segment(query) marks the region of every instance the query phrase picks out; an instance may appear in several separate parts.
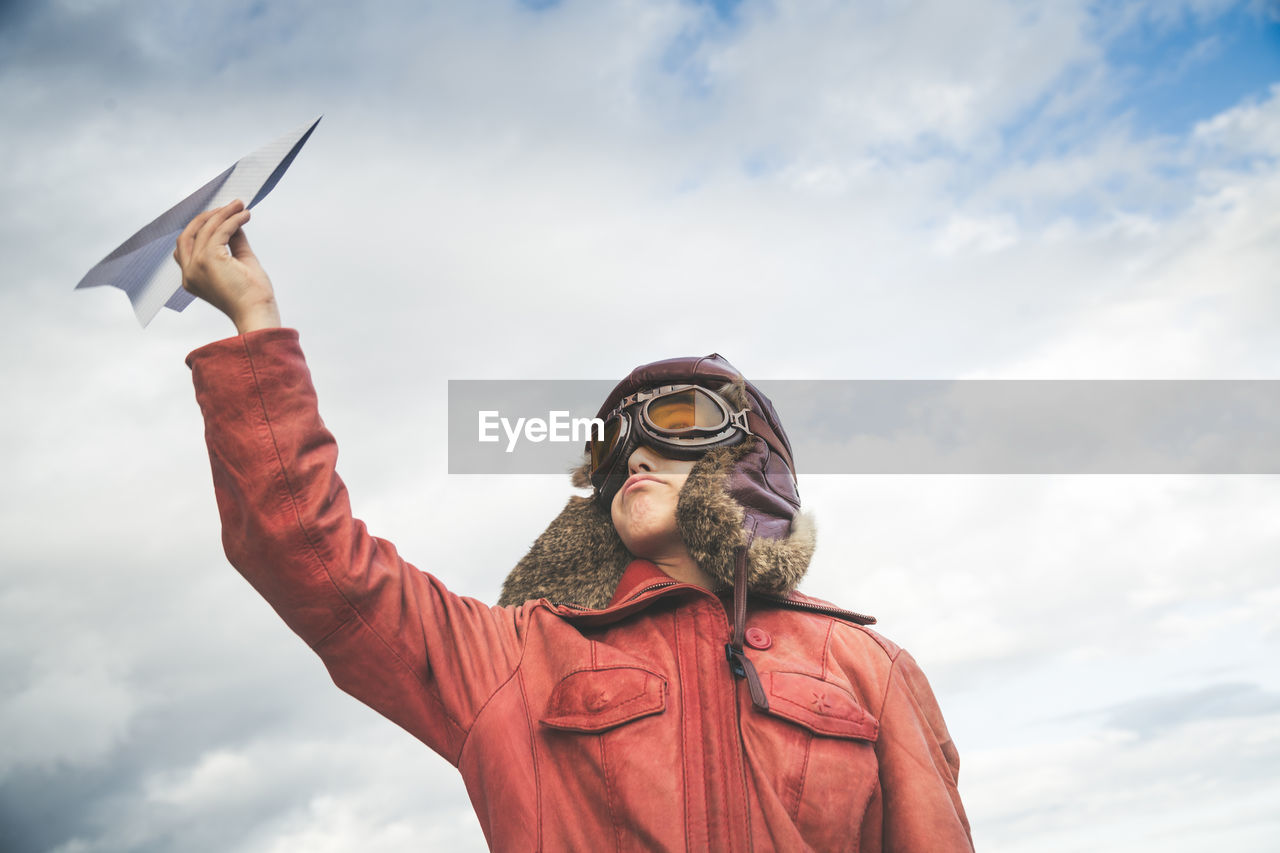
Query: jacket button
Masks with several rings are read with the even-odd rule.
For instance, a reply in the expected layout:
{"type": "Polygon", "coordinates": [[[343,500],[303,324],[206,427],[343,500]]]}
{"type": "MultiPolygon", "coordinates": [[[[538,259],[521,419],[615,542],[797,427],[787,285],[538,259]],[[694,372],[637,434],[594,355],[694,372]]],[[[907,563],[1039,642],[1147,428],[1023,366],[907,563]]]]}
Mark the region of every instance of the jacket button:
{"type": "Polygon", "coordinates": [[[771,646],[772,642],[771,636],[763,629],[756,627],[750,627],[745,632],[745,641],[752,647],[758,650],[763,650],[767,649],[771,646]]]}

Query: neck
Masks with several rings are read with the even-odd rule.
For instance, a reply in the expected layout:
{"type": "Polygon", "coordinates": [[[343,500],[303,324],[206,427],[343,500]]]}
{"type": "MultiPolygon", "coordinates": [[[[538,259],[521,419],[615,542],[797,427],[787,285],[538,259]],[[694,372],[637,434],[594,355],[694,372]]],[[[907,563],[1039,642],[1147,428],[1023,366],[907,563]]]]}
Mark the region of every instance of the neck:
{"type": "Polygon", "coordinates": [[[714,590],[715,584],[712,578],[700,568],[686,550],[681,553],[646,558],[673,579],[685,583],[695,585],[708,590],[714,590]]]}

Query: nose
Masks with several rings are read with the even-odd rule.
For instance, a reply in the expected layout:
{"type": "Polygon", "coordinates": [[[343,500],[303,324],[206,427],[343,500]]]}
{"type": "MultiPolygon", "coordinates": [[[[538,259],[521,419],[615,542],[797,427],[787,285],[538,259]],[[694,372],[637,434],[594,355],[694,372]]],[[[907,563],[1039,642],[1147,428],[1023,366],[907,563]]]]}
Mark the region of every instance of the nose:
{"type": "Polygon", "coordinates": [[[633,475],[640,472],[654,472],[659,466],[661,459],[653,450],[642,445],[635,450],[628,459],[628,474],[633,475]]]}

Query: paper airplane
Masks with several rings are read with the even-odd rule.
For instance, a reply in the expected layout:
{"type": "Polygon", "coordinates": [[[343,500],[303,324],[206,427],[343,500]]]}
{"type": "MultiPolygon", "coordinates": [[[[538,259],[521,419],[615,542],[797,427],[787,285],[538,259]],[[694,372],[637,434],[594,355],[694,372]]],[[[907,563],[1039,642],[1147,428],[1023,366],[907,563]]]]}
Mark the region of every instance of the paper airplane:
{"type": "Polygon", "coordinates": [[[191,220],[204,211],[224,205],[236,199],[245,199],[249,208],[255,206],[275,187],[319,122],[318,118],[308,125],[249,154],[137,232],[91,269],[77,285],[76,289],[107,285],[119,288],[127,293],[140,322],[145,327],[164,306],[180,312],[195,299],[181,287],[181,272],[171,260],[177,237],[191,220]]]}

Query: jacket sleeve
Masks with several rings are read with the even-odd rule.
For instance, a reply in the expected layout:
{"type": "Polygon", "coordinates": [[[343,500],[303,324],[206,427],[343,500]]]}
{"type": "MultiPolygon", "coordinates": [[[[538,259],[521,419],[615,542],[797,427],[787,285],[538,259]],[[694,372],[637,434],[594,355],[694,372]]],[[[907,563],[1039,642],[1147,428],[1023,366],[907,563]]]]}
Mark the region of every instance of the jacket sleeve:
{"type": "Polygon", "coordinates": [[[226,557],[289,625],[321,657],[337,685],[409,731],[456,765],[469,728],[482,705],[515,672],[521,652],[519,609],[497,608],[450,593],[439,581],[404,562],[390,543],[368,535],[363,523],[352,517],[346,488],[335,472],[337,445],[319,417],[314,389],[294,329],[269,329],[217,342],[192,352],[188,358],[205,427],[226,557]]]}
{"type": "Polygon", "coordinates": [[[907,652],[899,649],[893,659],[880,716],[880,731],[877,743],[883,810],[883,849],[888,853],[949,853],[973,850],[971,831],[958,790],[959,757],[931,688],[917,663],[907,652]]]}

